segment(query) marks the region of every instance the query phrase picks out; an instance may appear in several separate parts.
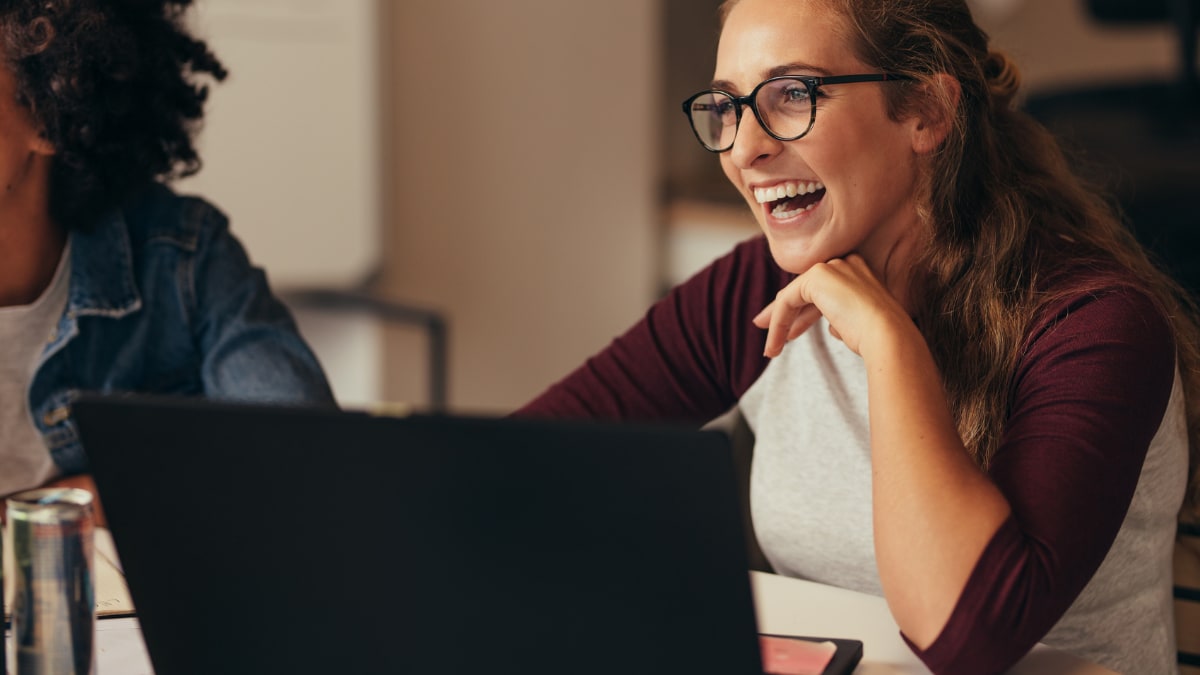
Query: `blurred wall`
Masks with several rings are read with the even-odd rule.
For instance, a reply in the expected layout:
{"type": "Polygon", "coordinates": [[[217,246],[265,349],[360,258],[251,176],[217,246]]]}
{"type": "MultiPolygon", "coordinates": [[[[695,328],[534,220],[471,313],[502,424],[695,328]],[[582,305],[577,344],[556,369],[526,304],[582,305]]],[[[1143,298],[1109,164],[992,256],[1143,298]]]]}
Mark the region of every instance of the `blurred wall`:
{"type": "MultiPolygon", "coordinates": [[[[191,29],[204,38],[229,70],[228,79],[211,89],[198,149],[204,161],[203,172],[175,183],[178,191],[203,195],[222,209],[255,263],[266,268],[273,287],[289,301],[293,290],[316,287],[349,288],[374,275],[380,263],[381,214],[379,97],[380,93],[377,0],[202,0],[187,15],[191,29]]],[[[325,367],[335,394],[343,405],[361,406],[381,398],[382,329],[365,314],[316,312],[292,303],[301,329],[325,367]]]]}
{"type": "Polygon", "coordinates": [[[977,20],[991,36],[994,46],[1004,49],[1016,60],[1022,71],[1026,93],[1054,88],[1092,85],[1112,80],[1123,82],[1142,77],[1160,79],[1173,76],[1177,70],[1177,42],[1171,29],[1162,24],[1120,26],[1097,23],[1088,15],[1085,0],[1039,0],[1009,1],[1004,11],[988,11],[989,3],[980,0],[976,9],[977,20]]]}
{"type": "Polygon", "coordinates": [[[665,189],[671,199],[705,200],[743,204],[742,198],[724,176],[716,156],[704,150],[697,142],[682,112],[681,102],[689,96],[708,87],[713,78],[716,58],[716,47],[719,35],[718,10],[722,0],[663,0],[665,28],[663,32],[665,66],[664,89],[667,100],[658,112],[662,127],[660,143],[664,155],[665,189]]]}
{"type": "MultiPolygon", "coordinates": [[[[384,201],[388,221],[383,291],[394,297],[443,311],[450,322],[450,408],[470,412],[505,412],[523,403],[602,347],[644,312],[655,292],[659,222],[658,111],[660,107],[660,25],[657,3],[646,0],[609,0],[601,3],[560,0],[410,0],[383,3],[386,85],[383,118],[386,149],[384,201]]],[[[388,398],[410,400],[408,389],[423,376],[422,345],[412,334],[390,341],[387,354],[388,398]]]]}

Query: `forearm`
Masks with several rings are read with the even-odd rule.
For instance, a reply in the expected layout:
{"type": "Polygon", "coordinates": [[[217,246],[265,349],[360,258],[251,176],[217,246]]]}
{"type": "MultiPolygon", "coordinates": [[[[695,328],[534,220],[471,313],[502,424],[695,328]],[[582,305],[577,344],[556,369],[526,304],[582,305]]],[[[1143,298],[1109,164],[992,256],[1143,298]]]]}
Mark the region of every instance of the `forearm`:
{"type": "Polygon", "coordinates": [[[901,323],[864,353],[868,376],[873,482],[873,510],[876,553],[882,588],[900,628],[918,647],[927,648],[941,633],[982,553],[1011,510],[1006,498],[970,458],[957,432],[936,366],[921,335],[911,323],[901,323]]]}

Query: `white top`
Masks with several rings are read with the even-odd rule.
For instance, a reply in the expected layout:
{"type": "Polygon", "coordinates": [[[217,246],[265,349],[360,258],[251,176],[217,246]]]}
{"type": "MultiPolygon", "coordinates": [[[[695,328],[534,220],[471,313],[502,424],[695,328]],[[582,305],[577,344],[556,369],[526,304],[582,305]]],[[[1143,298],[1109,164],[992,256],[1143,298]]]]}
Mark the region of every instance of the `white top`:
{"type": "MultiPolygon", "coordinates": [[[[756,439],[750,486],[752,519],[761,549],[777,573],[879,596],[883,595],[874,554],[870,449],[866,371],[862,359],[830,334],[823,318],[775,358],[738,404],[756,439]]],[[[1177,372],[1168,407],[1150,447],[1126,519],[1101,567],[1056,626],[1042,639],[1045,644],[1125,672],[1170,672],[1175,667],[1170,564],[1175,519],[1187,476],[1186,421],[1182,388],[1177,372]]]]}
{"type": "Polygon", "coordinates": [[[69,244],[64,251],[53,279],[38,299],[28,305],[0,307],[0,342],[4,347],[0,352],[0,495],[8,495],[44,484],[58,473],[43,439],[33,422],[29,408],[29,387],[46,345],[54,336],[54,332],[67,303],[70,277],[69,244]]]}

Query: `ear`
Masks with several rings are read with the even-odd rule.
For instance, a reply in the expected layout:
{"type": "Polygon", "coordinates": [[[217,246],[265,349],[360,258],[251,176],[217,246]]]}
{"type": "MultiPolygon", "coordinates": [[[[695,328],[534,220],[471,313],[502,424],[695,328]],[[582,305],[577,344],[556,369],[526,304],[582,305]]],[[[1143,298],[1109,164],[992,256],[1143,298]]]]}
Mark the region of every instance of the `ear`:
{"type": "Polygon", "coordinates": [[[52,156],[56,154],[56,149],[54,145],[50,140],[46,138],[44,134],[39,132],[35,139],[32,141],[31,150],[36,154],[46,156],[52,156]]]}
{"type": "Polygon", "coordinates": [[[915,153],[919,155],[930,154],[938,148],[953,128],[961,94],[961,86],[957,79],[946,73],[939,73],[934,76],[931,82],[921,84],[911,122],[912,146],[915,153]]]}

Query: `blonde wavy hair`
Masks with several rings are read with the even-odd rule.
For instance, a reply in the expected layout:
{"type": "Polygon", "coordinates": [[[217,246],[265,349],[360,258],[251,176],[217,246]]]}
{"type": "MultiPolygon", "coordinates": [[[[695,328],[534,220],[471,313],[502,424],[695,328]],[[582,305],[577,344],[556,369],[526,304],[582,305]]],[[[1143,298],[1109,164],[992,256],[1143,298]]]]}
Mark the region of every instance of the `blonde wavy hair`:
{"type": "MultiPolygon", "coordinates": [[[[1194,520],[1200,513],[1200,330],[1196,302],[1150,259],[1102,191],[1077,177],[1051,133],[1013,104],[1021,82],[1018,68],[1004,54],[990,49],[987,34],[976,25],[964,0],[815,0],[844,17],[845,36],[861,61],[882,71],[912,78],[885,89],[890,117],[898,120],[917,111],[954,122],[945,142],[924,167],[918,201],[929,236],[914,268],[914,296],[924,300],[915,317],[936,360],[962,440],[978,465],[987,470],[1008,418],[1011,377],[1034,318],[1045,307],[1068,294],[1099,289],[1107,283],[1104,275],[1077,277],[1051,294],[1044,291],[1045,277],[1052,273],[1055,259],[1068,255],[1084,269],[1128,269],[1141,289],[1153,296],[1174,328],[1178,364],[1186,400],[1191,480],[1180,517],[1194,520]],[[945,86],[943,73],[951,76],[960,86],[959,95],[945,86]]],[[[721,25],[739,0],[726,0],[720,8],[721,25]]]]}

